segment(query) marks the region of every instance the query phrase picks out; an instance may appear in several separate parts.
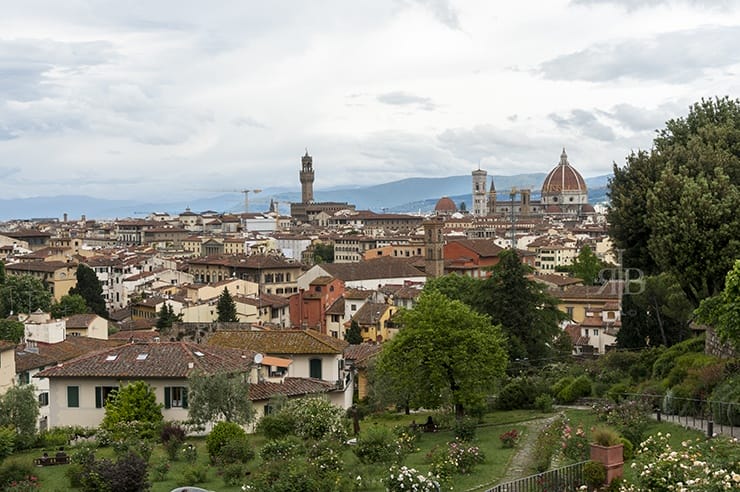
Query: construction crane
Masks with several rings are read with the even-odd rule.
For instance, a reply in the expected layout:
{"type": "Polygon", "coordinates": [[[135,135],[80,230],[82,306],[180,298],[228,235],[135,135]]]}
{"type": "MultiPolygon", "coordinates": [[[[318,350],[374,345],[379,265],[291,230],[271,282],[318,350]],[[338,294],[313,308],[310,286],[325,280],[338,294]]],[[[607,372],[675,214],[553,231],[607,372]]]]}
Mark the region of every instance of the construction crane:
{"type": "Polygon", "coordinates": [[[209,190],[202,189],[197,190],[200,191],[208,191],[224,193],[244,193],[244,212],[247,213],[249,212],[249,193],[259,193],[263,191],[260,189],[207,189],[209,190]]]}

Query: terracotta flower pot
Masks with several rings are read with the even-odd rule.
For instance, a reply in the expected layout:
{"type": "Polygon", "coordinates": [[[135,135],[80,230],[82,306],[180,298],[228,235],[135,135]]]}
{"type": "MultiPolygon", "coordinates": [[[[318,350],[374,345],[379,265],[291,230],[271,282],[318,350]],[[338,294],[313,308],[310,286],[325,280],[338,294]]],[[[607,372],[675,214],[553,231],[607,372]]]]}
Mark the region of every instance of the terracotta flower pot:
{"type": "Polygon", "coordinates": [[[606,467],[607,475],[607,484],[609,484],[614,478],[623,476],[623,445],[621,444],[610,446],[602,446],[591,442],[590,447],[590,460],[602,463],[606,467]]]}

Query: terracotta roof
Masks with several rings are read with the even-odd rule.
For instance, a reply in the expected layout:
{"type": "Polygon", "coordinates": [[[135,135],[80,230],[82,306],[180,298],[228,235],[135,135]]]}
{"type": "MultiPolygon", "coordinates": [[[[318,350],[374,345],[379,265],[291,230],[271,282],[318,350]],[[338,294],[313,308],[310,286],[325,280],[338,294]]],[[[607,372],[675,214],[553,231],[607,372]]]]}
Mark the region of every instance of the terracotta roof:
{"type": "Polygon", "coordinates": [[[372,325],[378,322],[383,314],[393,306],[383,303],[367,302],[352,316],[352,320],[357,322],[360,325],[372,325]]]}
{"type": "Polygon", "coordinates": [[[319,276],[312,281],[311,280],[310,285],[321,285],[321,286],[330,284],[334,279],[333,277],[329,276],[319,276]]]}
{"type": "Polygon", "coordinates": [[[360,289],[347,289],[342,296],[346,299],[351,299],[364,300],[370,298],[372,295],[372,291],[360,289]]]}
{"type": "Polygon", "coordinates": [[[528,278],[537,281],[558,286],[564,286],[580,284],[584,281],[579,278],[562,275],[552,274],[542,274],[540,275],[529,275],[528,278]]]}
{"type": "Polygon", "coordinates": [[[342,263],[322,264],[321,268],[334,277],[344,281],[395,278],[420,277],[424,276],[423,272],[409,264],[408,262],[391,257],[381,257],[376,259],[354,263],[342,263]]]}
{"type": "Polygon", "coordinates": [[[588,286],[578,285],[570,286],[565,290],[550,290],[550,294],[562,300],[589,299],[611,300],[614,302],[619,302],[621,295],[620,281],[610,281],[602,286],[588,286]]]}
{"type": "Polygon", "coordinates": [[[380,352],[382,348],[380,344],[364,342],[360,344],[352,344],[347,347],[344,352],[344,359],[352,362],[355,367],[361,368],[366,367],[368,360],[372,358],[380,352]]]}
{"type": "Polygon", "coordinates": [[[497,257],[504,249],[497,245],[492,240],[486,239],[457,239],[448,242],[448,244],[453,243],[457,243],[476,253],[481,257],[497,257]]]}
{"type": "Polygon", "coordinates": [[[434,209],[436,212],[453,213],[457,211],[457,207],[453,200],[448,197],[444,196],[438,200],[436,204],[434,209]]]}
{"type": "Polygon", "coordinates": [[[554,169],[552,169],[543,183],[541,194],[558,194],[563,191],[569,191],[586,192],[587,188],[584,179],[578,171],[569,164],[565,150],[564,148],[559,163],[554,169]]]}
{"type": "Polygon", "coordinates": [[[340,297],[328,308],[327,308],[325,313],[328,315],[344,315],[345,311],[345,301],[344,297],[340,297]]]}
{"type": "Polygon", "coordinates": [[[78,314],[70,316],[66,318],[66,328],[88,328],[90,324],[94,322],[99,316],[95,314],[89,313],[87,314],[78,314]]]}
{"type": "Polygon", "coordinates": [[[75,269],[76,265],[60,261],[34,261],[30,262],[25,262],[5,265],[6,270],[22,272],[25,271],[44,272],[53,273],[60,269],[68,268],[75,269]]]}
{"type": "Polygon", "coordinates": [[[330,392],[336,388],[334,383],[312,378],[299,378],[289,377],[284,379],[282,383],[276,383],[264,381],[256,384],[249,384],[249,394],[250,400],[255,401],[268,400],[273,397],[278,395],[295,396],[330,392]]]}
{"type": "Polygon", "coordinates": [[[270,366],[283,367],[288,367],[294,362],[290,359],[281,358],[272,356],[263,356],[262,365],[270,366]]]}
{"type": "Polygon", "coordinates": [[[248,350],[237,350],[218,347],[207,347],[187,342],[155,342],[153,343],[130,343],[106,350],[95,352],[47,369],[39,373],[36,377],[99,377],[122,378],[186,378],[196,370],[208,374],[245,372],[250,369],[255,353],[248,350]]]}
{"type": "Polygon", "coordinates": [[[286,330],[264,331],[218,330],[211,336],[207,342],[209,346],[218,346],[248,349],[265,354],[278,355],[323,354],[340,354],[348,344],[346,341],[337,339],[311,330],[286,330]]]}
{"type": "Polygon", "coordinates": [[[18,345],[15,355],[16,371],[17,373],[52,365],[70,360],[88,353],[122,345],[125,340],[104,340],[80,336],[76,337],[69,337],[64,341],[52,344],[37,341],[35,349],[28,349],[26,344],[18,345]]]}

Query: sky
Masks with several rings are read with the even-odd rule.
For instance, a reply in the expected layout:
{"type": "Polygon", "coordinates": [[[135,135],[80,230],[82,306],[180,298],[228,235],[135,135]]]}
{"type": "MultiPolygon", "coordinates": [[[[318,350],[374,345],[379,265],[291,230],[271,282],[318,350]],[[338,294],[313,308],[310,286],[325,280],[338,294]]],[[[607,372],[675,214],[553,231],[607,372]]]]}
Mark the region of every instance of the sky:
{"type": "Polygon", "coordinates": [[[307,151],[313,156],[316,190],[383,183],[410,177],[439,177],[468,174],[479,167],[497,176],[550,171],[566,147],[570,162],[586,177],[610,173],[614,161],[622,166],[629,152],[649,148],[656,132],[670,119],[685,116],[692,104],[704,98],[740,96],[740,2],[687,0],[344,0],[138,1],[26,0],[3,3],[0,19],[0,198],[69,195],[122,199],[170,200],[246,189],[297,188],[301,157],[307,151]]]}

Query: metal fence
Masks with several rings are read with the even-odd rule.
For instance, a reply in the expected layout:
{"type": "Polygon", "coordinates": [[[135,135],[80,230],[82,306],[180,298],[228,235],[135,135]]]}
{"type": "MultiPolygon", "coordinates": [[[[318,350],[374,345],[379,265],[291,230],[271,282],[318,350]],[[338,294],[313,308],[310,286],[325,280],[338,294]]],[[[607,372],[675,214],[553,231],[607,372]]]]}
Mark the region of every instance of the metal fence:
{"type": "Polygon", "coordinates": [[[583,467],[586,461],[551,470],[509,482],[497,485],[492,488],[486,490],[485,492],[569,492],[577,490],[580,486],[584,484],[583,475],[583,467]]]}

